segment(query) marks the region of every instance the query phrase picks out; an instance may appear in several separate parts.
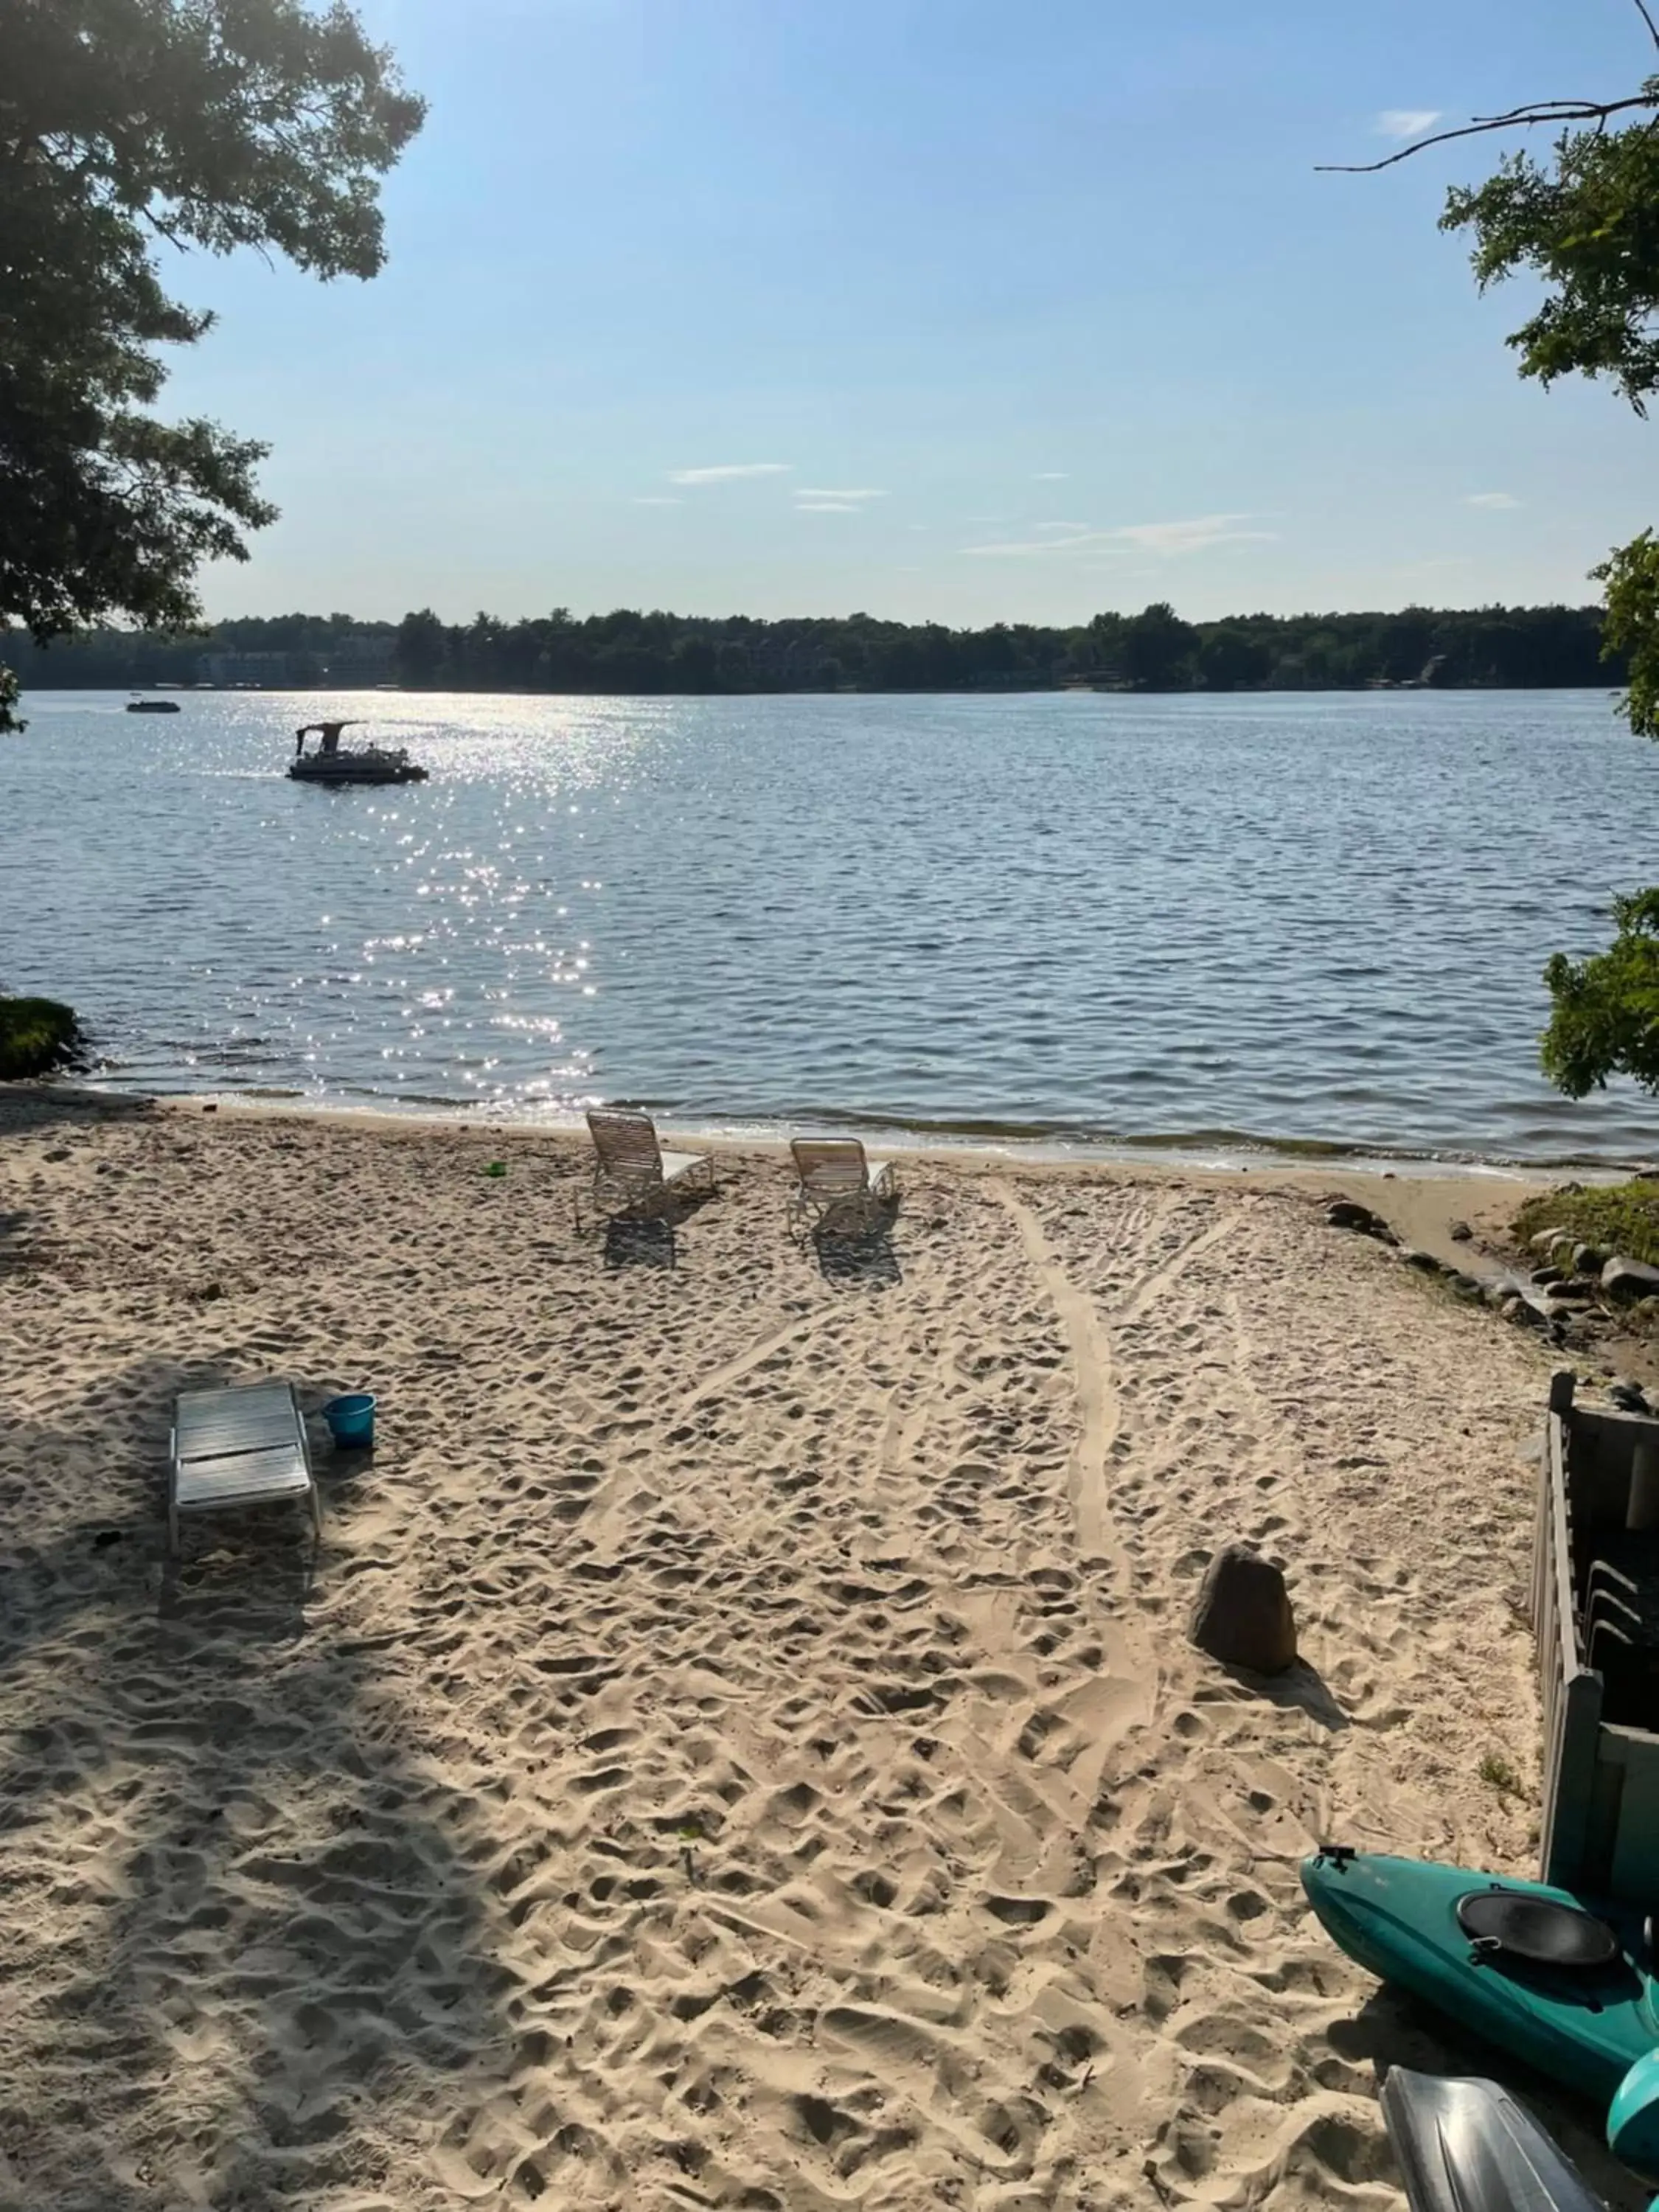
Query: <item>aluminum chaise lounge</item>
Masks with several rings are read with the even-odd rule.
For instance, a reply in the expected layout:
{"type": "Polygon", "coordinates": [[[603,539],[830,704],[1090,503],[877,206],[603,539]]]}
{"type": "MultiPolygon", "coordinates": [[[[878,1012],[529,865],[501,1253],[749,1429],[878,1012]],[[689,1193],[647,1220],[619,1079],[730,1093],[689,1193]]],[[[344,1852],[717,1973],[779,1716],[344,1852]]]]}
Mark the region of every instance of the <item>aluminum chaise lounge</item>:
{"type": "Polygon", "coordinates": [[[302,1414],[291,1383],[268,1382],[179,1394],[169,1452],[168,1537],[170,1551],[177,1552],[180,1520],[184,1516],[265,1503],[303,1502],[310,1515],[314,1538],[320,1539],[320,1510],[302,1414]]]}
{"type": "Polygon", "coordinates": [[[589,1111],[586,1120],[596,1153],[592,1193],[595,1209],[602,1216],[660,1209],[669,1199],[699,1185],[711,1190],[714,1188],[713,1157],[661,1150],[653,1120],[645,1113],[617,1109],[589,1111]]]}
{"type": "Polygon", "coordinates": [[[793,1139],[791,1146],[798,1181],[788,1206],[792,1232],[835,1225],[838,1218],[867,1227],[877,1211],[896,1198],[896,1184],[891,1163],[866,1158],[862,1143],[854,1139],[793,1139]]]}

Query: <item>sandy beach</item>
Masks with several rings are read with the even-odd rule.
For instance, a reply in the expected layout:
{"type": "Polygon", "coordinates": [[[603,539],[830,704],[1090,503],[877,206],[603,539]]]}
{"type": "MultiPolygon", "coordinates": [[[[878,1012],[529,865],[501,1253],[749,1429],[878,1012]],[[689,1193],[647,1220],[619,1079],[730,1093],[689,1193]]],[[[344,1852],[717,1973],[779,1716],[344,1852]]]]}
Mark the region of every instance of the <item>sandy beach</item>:
{"type": "MultiPolygon", "coordinates": [[[[1081,2212],[1148,2204],[1399,2207],[1375,2100],[1379,2066],[1482,2064],[1340,1957],[1303,1908],[1296,1861],[1325,1837],[1533,1872],[1539,1742],[1522,1598],[1547,1349],[1325,1224],[1315,1195],[1357,1185],[1340,1174],[1225,1177],[915,1158],[890,1244],[820,1258],[785,1235],[781,1159],[723,1154],[718,1192],[664,1237],[575,1229],[583,1147],[519,1133],[78,1103],[24,1091],[0,1097],[0,1498],[4,1509],[0,2203],[9,2212],[428,2212],[458,2205],[1081,2212]],[[374,1459],[319,1459],[325,1533],[313,1572],[296,1517],[201,1523],[168,1567],[162,1516],[169,1409],[180,1387],[291,1376],[309,1407],[348,1387],[380,1394],[374,1459]],[[1286,1563],[1306,1663],[1273,1686],[1230,1674],[1186,1643],[1186,1612],[1213,1548],[1237,1537],[1286,1563]]],[[[1399,1182],[1361,1192],[1420,1238],[1426,1216],[1513,1204],[1516,1188],[1399,1182]]],[[[1540,2106],[1614,2204],[1634,2203],[1578,2108],[1540,2106]]]]}

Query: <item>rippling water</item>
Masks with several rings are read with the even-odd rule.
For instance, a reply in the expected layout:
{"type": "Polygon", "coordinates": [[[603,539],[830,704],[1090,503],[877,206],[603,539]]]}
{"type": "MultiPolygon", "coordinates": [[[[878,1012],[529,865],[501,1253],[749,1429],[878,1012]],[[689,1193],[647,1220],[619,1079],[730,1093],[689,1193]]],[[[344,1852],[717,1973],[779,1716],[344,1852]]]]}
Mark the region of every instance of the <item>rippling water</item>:
{"type": "Polygon", "coordinates": [[[565,1115],[597,1098],[635,1100],[686,1123],[835,1123],[1092,1142],[1212,1146],[1237,1138],[1524,1159],[1632,1157],[1659,1151],[1659,1114],[1629,1088],[1576,1106],[1553,1096],[1534,1069],[1544,957],[1601,941],[1609,895],[1659,877],[1650,834],[1659,754],[1624,732],[1603,693],[1226,696],[783,697],[734,701],[186,695],[176,718],[130,718],[112,694],[34,694],[26,737],[0,742],[0,981],[70,1000],[90,1024],[112,1082],[161,1091],[245,1089],[335,1104],[465,1105],[501,1115],[565,1115]],[[293,728],[325,710],[367,714],[431,765],[426,786],[331,793],[285,780],[293,728]]]}

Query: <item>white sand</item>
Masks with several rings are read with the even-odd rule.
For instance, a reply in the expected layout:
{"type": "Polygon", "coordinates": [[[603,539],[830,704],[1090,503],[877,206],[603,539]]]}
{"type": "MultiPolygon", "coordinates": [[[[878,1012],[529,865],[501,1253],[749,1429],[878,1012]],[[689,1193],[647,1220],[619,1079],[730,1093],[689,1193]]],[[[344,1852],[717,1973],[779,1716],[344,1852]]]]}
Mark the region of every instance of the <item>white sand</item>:
{"type": "MultiPolygon", "coordinates": [[[[1206,1180],[916,1161],[887,1261],[830,1275],[784,1235],[781,1164],[744,1157],[665,1253],[574,1233],[577,1148],[519,1136],[178,1113],[98,1117],[0,1097],[0,1497],[4,1528],[0,2206],[70,2212],[424,2212],[437,2206],[1081,2209],[1199,2203],[1398,2207],[1375,2101],[1378,2063],[1479,2064],[1335,1953],[1302,1906],[1295,1862],[1324,1836],[1531,1871],[1538,1729],[1522,1600],[1545,1352],[1323,1224],[1304,1192],[1206,1180]],[[162,1455],[177,1389],[272,1375],[380,1394],[380,1450],[368,1469],[324,1468],[326,1541],[308,1590],[291,1521],[189,1531],[182,1574],[162,1568],[162,1455]],[[1267,1695],[1188,1646],[1185,1613],[1211,1549],[1238,1536],[1289,1564],[1309,1669],[1267,1695]],[[1516,1796],[1480,1778],[1489,1753],[1522,1778],[1516,1796]]],[[[1548,2112],[1606,2186],[1582,2113],[1548,2112]]]]}

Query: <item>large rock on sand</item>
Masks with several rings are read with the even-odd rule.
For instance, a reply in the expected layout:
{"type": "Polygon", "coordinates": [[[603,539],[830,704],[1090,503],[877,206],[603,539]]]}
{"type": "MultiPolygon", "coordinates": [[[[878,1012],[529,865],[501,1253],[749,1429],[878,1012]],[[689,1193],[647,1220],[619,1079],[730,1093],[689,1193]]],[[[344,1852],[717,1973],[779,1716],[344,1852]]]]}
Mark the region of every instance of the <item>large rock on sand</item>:
{"type": "Polygon", "coordinates": [[[1328,1225],[1354,1231],[1390,1245],[1397,1244],[1398,1239],[1385,1220],[1367,1206],[1349,1199],[1339,1197],[1328,1203],[1325,1216],[1328,1225]]]}
{"type": "Polygon", "coordinates": [[[1282,1571],[1242,1545],[1228,1545],[1211,1561],[1194,1607],[1188,1633],[1195,1645],[1224,1663],[1268,1674],[1281,1673],[1294,1664],[1297,1657],[1294,1615],[1282,1571]]]}
{"type": "Polygon", "coordinates": [[[1601,1273],[1601,1288],[1609,1299],[1619,1304],[1632,1304],[1640,1298],[1659,1293],[1659,1270],[1621,1255],[1608,1259],[1601,1273]]]}

